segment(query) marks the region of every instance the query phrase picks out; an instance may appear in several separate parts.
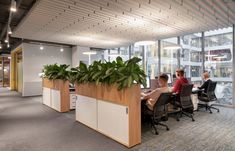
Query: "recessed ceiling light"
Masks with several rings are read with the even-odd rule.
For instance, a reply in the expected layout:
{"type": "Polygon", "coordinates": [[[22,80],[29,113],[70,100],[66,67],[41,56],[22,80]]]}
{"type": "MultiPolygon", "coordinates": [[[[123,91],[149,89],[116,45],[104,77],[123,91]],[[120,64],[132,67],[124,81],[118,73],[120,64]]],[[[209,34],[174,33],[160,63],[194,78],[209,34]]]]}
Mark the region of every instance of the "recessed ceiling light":
{"type": "Polygon", "coordinates": [[[60,48],[60,51],[63,52],[65,50],[62,48],[60,48]]]}
{"type": "Polygon", "coordinates": [[[43,50],[45,48],[42,46],[40,46],[40,50],[43,50]]]}
{"type": "Polygon", "coordinates": [[[10,26],[8,26],[8,34],[12,34],[12,32],[10,26]]]}
{"type": "Polygon", "coordinates": [[[9,42],[9,38],[8,33],[6,36],[5,43],[8,43],[9,42]]]}

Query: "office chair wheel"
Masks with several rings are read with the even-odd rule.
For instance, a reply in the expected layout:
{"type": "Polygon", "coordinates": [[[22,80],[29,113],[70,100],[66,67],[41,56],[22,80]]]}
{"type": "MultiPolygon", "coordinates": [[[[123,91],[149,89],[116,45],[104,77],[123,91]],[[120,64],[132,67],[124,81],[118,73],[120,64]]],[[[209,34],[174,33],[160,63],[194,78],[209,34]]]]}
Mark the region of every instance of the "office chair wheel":
{"type": "Polygon", "coordinates": [[[210,115],[211,114],[214,112],[210,111],[210,115]]]}
{"type": "Polygon", "coordinates": [[[195,120],[193,117],[192,119],[193,123],[195,120]]]}
{"type": "Polygon", "coordinates": [[[220,111],[221,110],[217,110],[218,114],[220,111]]]}
{"type": "Polygon", "coordinates": [[[180,121],[178,117],[177,119],[175,120],[179,122],[180,121]]]}
{"type": "Polygon", "coordinates": [[[169,131],[170,130],[167,126],[166,130],[169,131]]]}

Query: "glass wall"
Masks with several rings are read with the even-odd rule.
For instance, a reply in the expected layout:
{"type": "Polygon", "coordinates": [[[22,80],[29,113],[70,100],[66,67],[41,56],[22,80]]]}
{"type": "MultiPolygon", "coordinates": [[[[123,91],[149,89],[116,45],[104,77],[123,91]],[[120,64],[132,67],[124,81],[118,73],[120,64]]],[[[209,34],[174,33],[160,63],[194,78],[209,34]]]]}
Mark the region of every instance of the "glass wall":
{"type": "Polygon", "coordinates": [[[232,32],[233,32],[232,28],[223,28],[225,29],[216,30],[205,32],[205,70],[209,71],[211,76],[212,81],[217,81],[216,94],[220,104],[232,105],[233,104],[232,99],[233,92],[232,81],[232,75],[233,69],[232,71],[233,57],[232,58],[233,51],[233,47],[232,42],[233,44],[232,32]]]}
{"type": "Polygon", "coordinates": [[[194,33],[196,34],[192,34],[183,36],[180,37],[180,43],[182,48],[180,54],[180,64],[181,68],[185,69],[186,75],[186,77],[188,77],[192,83],[197,84],[201,84],[202,78],[201,80],[202,68],[202,47],[201,43],[202,39],[202,34],[200,33],[194,33]]]}
{"type": "Polygon", "coordinates": [[[145,46],[146,54],[146,74],[152,78],[150,79],[154,79],[156,75],[157,76],[159,73],[158,74],[159,70],[159,66],[158,63],[159,65],[158,50],[158,43],[156,40],[156,43],[152,45],[145,46]]]}
{"type": "Polygon", "coordinates": [[[125,60],[134,57],[138,57],[143,60],[140,62],[140,66],[144,69],[147,75],[153,78],[159,74],[159,64],[160,66],[160,72],[166,73],[170,73],[173,75],[178,67],[185,69],[186,77],[194,84],[202,84],[203,62],[205,70],[210,72],[212,80],[217,82],[216,94],[218,98],[218,103],[228,105],[233,105],[233,90],[232,83],[233,79],[232,75],[233,53],[233,34],[232,36],[233,29],[230,27],[222,29],[204,32],[204,52],[202,52],[202,33],[196,33],[179,37],[181,49],[169,49],[169,46],[178,45],[178,38],[176,37],[160,40],[161,49],[160,52],[160,65],[159,62],[158,45],[158,41],[154,44],[149,45],[137,46],[132,45],[128,47],[124,47],[106,50],[104,52],[104,59],[110,61],[115,60],[117,56],[121,56],[125,60]]]}
{"type": "Polygon", "coordinates": [[[103,54],[104,54],[103,59],[104,57],[104,60],[112,62],[112,61],[117,60],[115,59],[119,56],[123,58],[122,59],[125,61],[128,60],[130,56],[129,51],[129,45],[128,47],[124,47],[109,49],[105,50],[103,54]]]}
{"type": "Polygon", "coordinates": [[[146,72],[146,64],[144,58],[146,58],[145,55],[145,51],[144,46],[138,46],[132,45],[131,48],[131,58],[136,57],[140,58],[141,60],[139,63],[140,67],[146,72]]]}
{"type": "Polygon", "coordinates": [[[177,45],[177,37],[173,37],[175,38],[170,38],[162,40],[161,41],[161,72],[164,73],[171,73],[171,75],[175,74],[175,72],[178,67],[178,61],[177,57],[178,49],[170,48],[171,47],[175,45],[177,45]]]}

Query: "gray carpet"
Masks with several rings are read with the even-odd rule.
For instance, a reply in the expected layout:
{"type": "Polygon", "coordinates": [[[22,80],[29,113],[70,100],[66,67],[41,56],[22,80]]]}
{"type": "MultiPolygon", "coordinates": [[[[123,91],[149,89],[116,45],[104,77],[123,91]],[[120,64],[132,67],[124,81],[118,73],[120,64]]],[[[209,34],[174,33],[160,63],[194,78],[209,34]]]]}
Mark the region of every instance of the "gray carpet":
{"type": "MultiPolygon", "coordinates": [[[[19,96],[19,94],[0,88],[0,151],[95,151],[111,151],[128,150],[126,147],[98,133],[75,121],[74,111],[67,113],[59,113],[41,104],[41,97],[29,97],[23,98],[19,96]]],[[[130,149],[129,150],[140,150],[144,151],[148,150],[161,151],[204,151],[219,151],[223,150],[228,151],[235,151],[235,110],[230,108],[220,108],[222,112],[210,114],[205,112],[195,112],[195,122],[193,122],[184,116],[179,123],[171,117],[167,123],[170,127],[170,131],[166,131],[162,129],[159,130],[160,135],[154,135],[148,124],[142,125],[142,144],[136,146],[130,149]]]]}

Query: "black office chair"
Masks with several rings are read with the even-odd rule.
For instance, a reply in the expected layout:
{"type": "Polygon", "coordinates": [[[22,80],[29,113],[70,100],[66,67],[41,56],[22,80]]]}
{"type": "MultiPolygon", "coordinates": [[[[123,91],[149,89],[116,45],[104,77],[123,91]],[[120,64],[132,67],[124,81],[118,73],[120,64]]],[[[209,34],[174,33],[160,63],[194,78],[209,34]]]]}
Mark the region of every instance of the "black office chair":
{"type": "Polygon", "coordinates": [[[158,135],[159,134],[155,125],[159,125],[165,127],[168,132],[169,128],[166,124],[164,124],[161,122],[163,118],[168,119],[167,110],[167,105],[169,101],[169,100],[171,97],[172,93],[162,93],[154,105],[153,110],[154,111],[149,111],[149,113],[148,113],[151,117],[151,125],[154,129],[156,135],[158,135]]]}
{"type": "MultiPolygon", "coordinates": [[[[193,104],[191,98],[192,91],[193,85],[194,84],[186,84],[182,85],[180,94],[178,96],[178,102],[176,104],[178,108],[179,106],[180,110],[178,114],[179,115],[182,117],[182,115],[184,115],[192,119],[192,121],[196,121],[194,120],[193,111],[194,109],[193,104]]],[[[177,121],[179,121],[179,119],[177,116],[177,121]]]]}
{"type": "Polygon", "coordinates": [[[216,86],[217,82],[210,82],[208,86],[206,94],[205,92],[202,92],[198,97],[199,100],[205,103],[206,104],[200,104],[199,102],[198,106],[199,104],[199,108],[201,108],[205,107],[207,111],[208,109],[211,114],[212,114],[212,110],[211,109],[217,110],[218,113],[219,111],[219,109],[212,106],[215,104],[209,105],[207,104],[210,102],[218,101],[217,100],[217,98],[214,91],[215,91],[216,86]]]}

